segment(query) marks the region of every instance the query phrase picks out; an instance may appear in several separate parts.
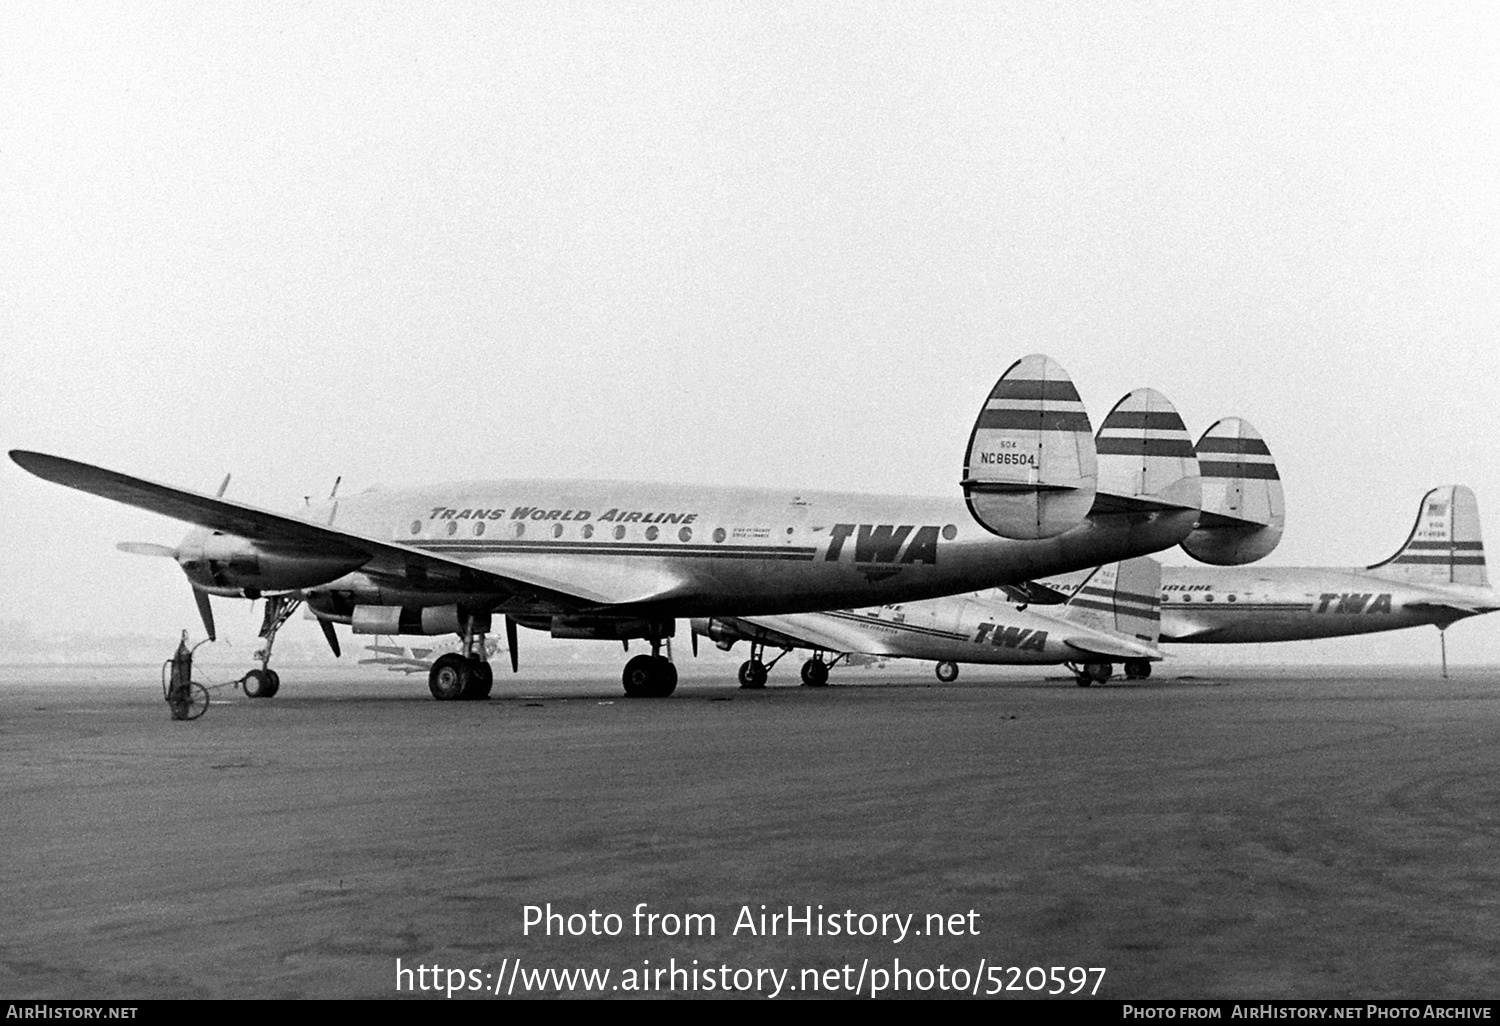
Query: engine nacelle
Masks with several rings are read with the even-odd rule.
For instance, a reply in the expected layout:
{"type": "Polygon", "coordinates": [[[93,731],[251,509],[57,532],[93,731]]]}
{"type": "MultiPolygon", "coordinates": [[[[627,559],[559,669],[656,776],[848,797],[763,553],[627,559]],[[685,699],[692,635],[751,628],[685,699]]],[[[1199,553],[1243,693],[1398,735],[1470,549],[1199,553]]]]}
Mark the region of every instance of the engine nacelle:
{"type": "Polygon", "coordinates": [[[635,638],[650,639],[654,635],[659,639],[675,637],[675,620],[654,621],[643,618],[620,618],[577,616],[523,616],[513,617],[521,625],[531,629],[548,631],[553,638],[579,640],[606,640],[617,641],[635,638]]]}
{"type": "MultiPolygon", "coordinates": [[[[355,605],[349,621],[354,634],[426,635],[463,634],[470,615],[455,605],[423,607],[369,605],[355,605]]],[[[490,613],[472,613],[472,628],[475,633],[484,634],[490,631],[490,613]]]]}
{"type": "Polygon", "coordinates": [[[191,533],[178,548],[177,561],[191,582],[203,589],[222,593],[278,591],[308,588],[333,581],[364,565],[370,557],[366,554],[326,553],[276,546],[236,536],[199,530],[191,533]]]}
{"type": "Polygon", "coordinates": [[[710,638],[721,650],[729,651],[736,642],[742,640],[782,647],[794,647],[798,642],[778,632],[735,618],[711,618],[693,618],[692,625],[694,633],[710,638]]]}

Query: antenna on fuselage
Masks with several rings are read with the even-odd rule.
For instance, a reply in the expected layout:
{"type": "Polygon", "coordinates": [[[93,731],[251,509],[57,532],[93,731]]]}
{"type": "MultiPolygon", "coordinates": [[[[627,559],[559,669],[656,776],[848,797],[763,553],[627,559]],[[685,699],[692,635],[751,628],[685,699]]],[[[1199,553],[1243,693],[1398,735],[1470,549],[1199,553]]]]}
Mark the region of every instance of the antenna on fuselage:
{"type": "Polygon", "coordinates": [[[226,491],[232,475],[227,472],[216,494],[216,498],[222,498],[226,491]]]}
{"type": "Polygon", "coordinates": [[[330,501],[335,498],[342,479],[340,474],[336,479],[328,497],[330,501]]]}

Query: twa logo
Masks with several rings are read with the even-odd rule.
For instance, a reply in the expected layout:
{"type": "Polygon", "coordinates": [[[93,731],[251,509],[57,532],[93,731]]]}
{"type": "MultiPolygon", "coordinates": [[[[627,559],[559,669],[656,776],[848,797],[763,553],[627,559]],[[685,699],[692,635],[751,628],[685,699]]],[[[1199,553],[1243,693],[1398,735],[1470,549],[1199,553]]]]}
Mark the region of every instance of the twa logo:
{"type": "Polygon", "coordinates": [[[937,560],[937,547],[940,529],[936,526],[849,524],[836,524],[832,527],[825,561],[840,561],[846,549],[846,542],[853,536],[853,562],[860,563],[936,564],[937,560]]]}
{"type": "Polygon", "coordinates": [[[978,644],[987,642],[993,646],[1024,650],[1044,651],[1049,632],[1012,627],[1005,627],[990,623],[982,623],[977,626],[973,641],[978,644]]]}
{"type": "Polygon", "coordinates": [[[1392,610],[1392,595],[1388,593],[1381,593],[1371,602],[1372,593],[1320,593],[1319,602],[1312,611],[1317,614],[1328,613],[1353,615],[1358,614],[1390,614],[1392,610]]]}

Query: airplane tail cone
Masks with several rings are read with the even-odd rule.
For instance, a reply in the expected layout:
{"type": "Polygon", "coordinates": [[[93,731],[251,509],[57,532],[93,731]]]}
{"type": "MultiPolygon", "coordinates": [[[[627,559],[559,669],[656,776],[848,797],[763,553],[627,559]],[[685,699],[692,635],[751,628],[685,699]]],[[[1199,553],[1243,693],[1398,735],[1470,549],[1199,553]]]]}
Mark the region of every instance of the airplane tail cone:
{"type": "Polygon", "coordinates": [[[1219,566],[1243,565],[1261,559],[1276,548],[1284,528],[1284,499],[1279,474],[1268,448],[1253,426],[1243,419],[1231,417],[1216,422],[1203,435],[1196,447],[1202,482],[1202,510],[1196,526],[1180,546],[1198,561],[1219,566]]]}
{"type": "Polygon", "coordinates": [[[962,484],[966,501],[975,520],[989,532],[1012,539],[1041,539],[1061,534],[1084,520],[1094,501],[1097,461],[1091,425],[1073,383],[1060,365],[1045,355],[1031,355],[1016,362],[997,381],[975,423],[966,455],[962,484]]]}

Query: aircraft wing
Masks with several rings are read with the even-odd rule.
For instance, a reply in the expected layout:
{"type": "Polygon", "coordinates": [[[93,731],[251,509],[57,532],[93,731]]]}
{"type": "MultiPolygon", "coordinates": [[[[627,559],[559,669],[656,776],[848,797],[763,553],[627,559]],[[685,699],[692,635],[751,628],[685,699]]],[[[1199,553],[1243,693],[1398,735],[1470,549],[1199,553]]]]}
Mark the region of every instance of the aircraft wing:
{"type": "Polygon", "coordinates": [[[740,619],[795,640],[806,647],[841,653],[855,653],[877,655],[900,655],[875,632],[862,629],[858,623],[844,619],[844,613],[837,618],[824,614],[796,614],[792,615],[740,617],[740,619]]]}
{"type": "Polygon", "coordinates": [[[252,506],[141,479],[76,461],[35,452],[11,450],[10,457],[24,469],[42,479],[176,519],[251,540],[270,548],[367,558],[360,571],[394,585],[438,591],[473,591],[533,605],[552,605],[563,611],[585,610],[600,611],[598,607],[650,601],[670,595],[681,583],[669,575],[621,582],[614,595],[575,582],[558,580],[534,572],[492,571],[464,561],[322,525],[252,506]]]}
{"type": "Polygon", "coordinates": [[[1143,642],[1128,640],[1122,637],[1117,641],[1101,634],[1062,639],[1064,644],[1086,657],[1099,656],[1114,659],[1159,659],[1165,657],[1160,649],[1143,642]]]}

